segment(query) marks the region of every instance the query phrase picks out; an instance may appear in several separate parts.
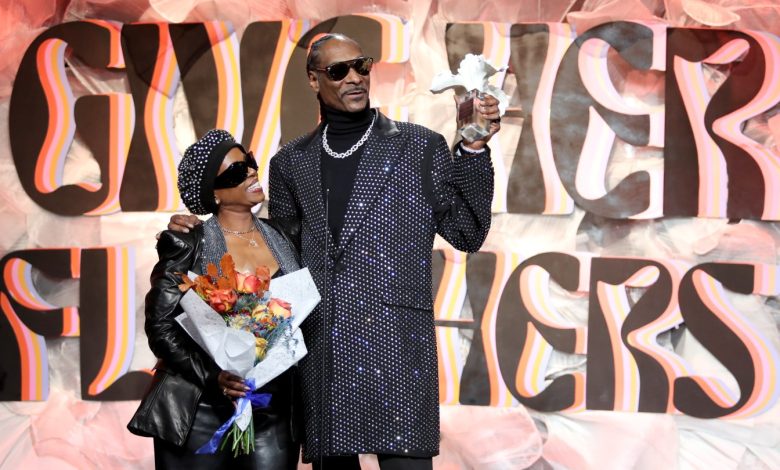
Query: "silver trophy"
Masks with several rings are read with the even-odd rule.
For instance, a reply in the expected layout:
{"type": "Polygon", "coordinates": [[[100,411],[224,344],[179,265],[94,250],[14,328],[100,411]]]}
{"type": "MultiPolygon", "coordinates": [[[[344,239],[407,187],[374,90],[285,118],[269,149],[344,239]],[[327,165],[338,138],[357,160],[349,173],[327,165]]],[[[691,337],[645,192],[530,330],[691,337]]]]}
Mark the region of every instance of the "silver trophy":
{"type": "Polygon", "coordinates": [[[451,88],[456,88],[457,123],[459,131],[464,140],[471,142],[482,138],[489,134],[490,120],[484,119],[477,110],[476,101],[484,99],[485,94],[489,94],[497,98],[499,102],[499,114],[504,115],[508,102],[508,98],[502,90],[487,83],[489,77],[505,68],[497,69],[485,61],[482,55],[467,54],[461,62],[456,75],[446,72],[440,72],[434,77],[431,87],[431,92],[438,93],[451,88]]]}

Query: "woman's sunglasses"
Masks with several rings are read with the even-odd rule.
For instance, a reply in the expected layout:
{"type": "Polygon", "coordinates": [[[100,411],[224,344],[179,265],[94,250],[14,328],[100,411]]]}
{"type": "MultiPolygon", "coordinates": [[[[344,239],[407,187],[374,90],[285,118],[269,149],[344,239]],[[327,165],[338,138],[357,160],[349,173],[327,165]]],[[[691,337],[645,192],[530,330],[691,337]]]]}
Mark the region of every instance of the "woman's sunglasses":
{"type": "Polygon", "coordinates": [[[366,76],[371,71],[374,59],[370,57],[358,57],[358,58],[347,61],[333,63],[323,68],[319,68],[313,67],[312,69],[316,71],[325,72],[329,79],[333,81],[339,81],[343,79],[348,75],[350,68],[354,69],[359,75],[366,76]]]}
{"type": "Polygon", "coordinates": [[[249,175],[249,167],[257,171],[258,167],[252,152],[251,151],[247,153],[246,152],[244,161],[233,162],[232,164],[214,179],[214,189],[224,189],[236,187],[245,181],[249,175]]]}

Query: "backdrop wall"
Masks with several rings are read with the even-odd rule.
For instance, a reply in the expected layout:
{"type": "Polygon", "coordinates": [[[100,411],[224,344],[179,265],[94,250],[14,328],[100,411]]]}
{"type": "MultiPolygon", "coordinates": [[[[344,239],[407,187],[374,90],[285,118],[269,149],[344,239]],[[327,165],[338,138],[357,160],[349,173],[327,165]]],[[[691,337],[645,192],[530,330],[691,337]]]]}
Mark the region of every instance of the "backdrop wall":
{"type": "Polygon", "coordinates": [[[0,7],[3,61],[0,65],[0,214],[6,222],[0,234],[0,419],[6,436],[0,440],[2,468],[152,468],[151,441],[130,435],[124,427],[150,379],[154,362],[143,332],[143,299],[155,257],[153,236],[182,205],[175,188],[176,167],[184,148],[211,127],[227,128],[254,151],[266,177],[269,160],[279,145],[317,125],[316,102],[304,75],[306,47],[316,35],[335,30],[355,37],[378,62],[372,74],[371,102],[393,118],[421,123],[456,141],[452,92],[434,95],[427,90],[436,72],[456,68],[464,53],[483,53],[492,64],[509,66],[491,80],[511,96],[500,135],[491,142],[496,176],[493,227],[481,252],[467,256],[438,239],[434,255],[435,312],[438,327],[442,447],[435,468],[780,468],[780,387],[775,373],[780,360],[778,247],[780,102],[780,6],[731,1],[495,2],[286,2],[110,1],[34,2],[0,7]]]}

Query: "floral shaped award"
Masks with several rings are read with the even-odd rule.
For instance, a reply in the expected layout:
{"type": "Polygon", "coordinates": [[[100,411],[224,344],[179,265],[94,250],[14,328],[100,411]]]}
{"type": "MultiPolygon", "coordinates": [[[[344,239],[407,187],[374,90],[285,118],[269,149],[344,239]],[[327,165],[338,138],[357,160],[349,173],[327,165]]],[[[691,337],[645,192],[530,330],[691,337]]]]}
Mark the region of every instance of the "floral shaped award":
{"type": "Polygon", "coordinates": [[[474,103],[475,99],[482,99],[485,94],[490,94],[499,100],[499,115],[504,116],[508,103],[508,97],[502,90],[488,83],[488,78],[498,72],[505,70],[505,67],[497,69],[487,62],[482,55],[467,54],[460,63],[457,74],[453,75],[449,72],[440,72],[433,79],[430,90],[435,94],[451,88],[456,88],[457,123],[460,134],[467,141],[471,142],[486,136],[489,132],[490,122],[479,114],[474,103]]]}

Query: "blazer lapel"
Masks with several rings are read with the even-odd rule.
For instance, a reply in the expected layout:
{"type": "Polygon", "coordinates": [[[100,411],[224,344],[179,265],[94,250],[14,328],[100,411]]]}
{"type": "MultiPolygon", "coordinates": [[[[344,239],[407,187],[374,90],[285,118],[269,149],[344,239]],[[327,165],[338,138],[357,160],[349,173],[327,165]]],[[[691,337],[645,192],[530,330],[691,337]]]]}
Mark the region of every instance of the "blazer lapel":
{"type": "Polygon", "coordinates": [[[394,139],[401,133],[394,122],[377,111],[378,115],[374,130],[366,143],[366,147],[361,157],[350,198],[347,207],[335,257],[338,259],[351,241],[367,215],[377,202],[379,195],[384,191],[388,179],[395,169],[398,159],[404,150],[401,146],[406,142],[402,139],[394,139]]]}

